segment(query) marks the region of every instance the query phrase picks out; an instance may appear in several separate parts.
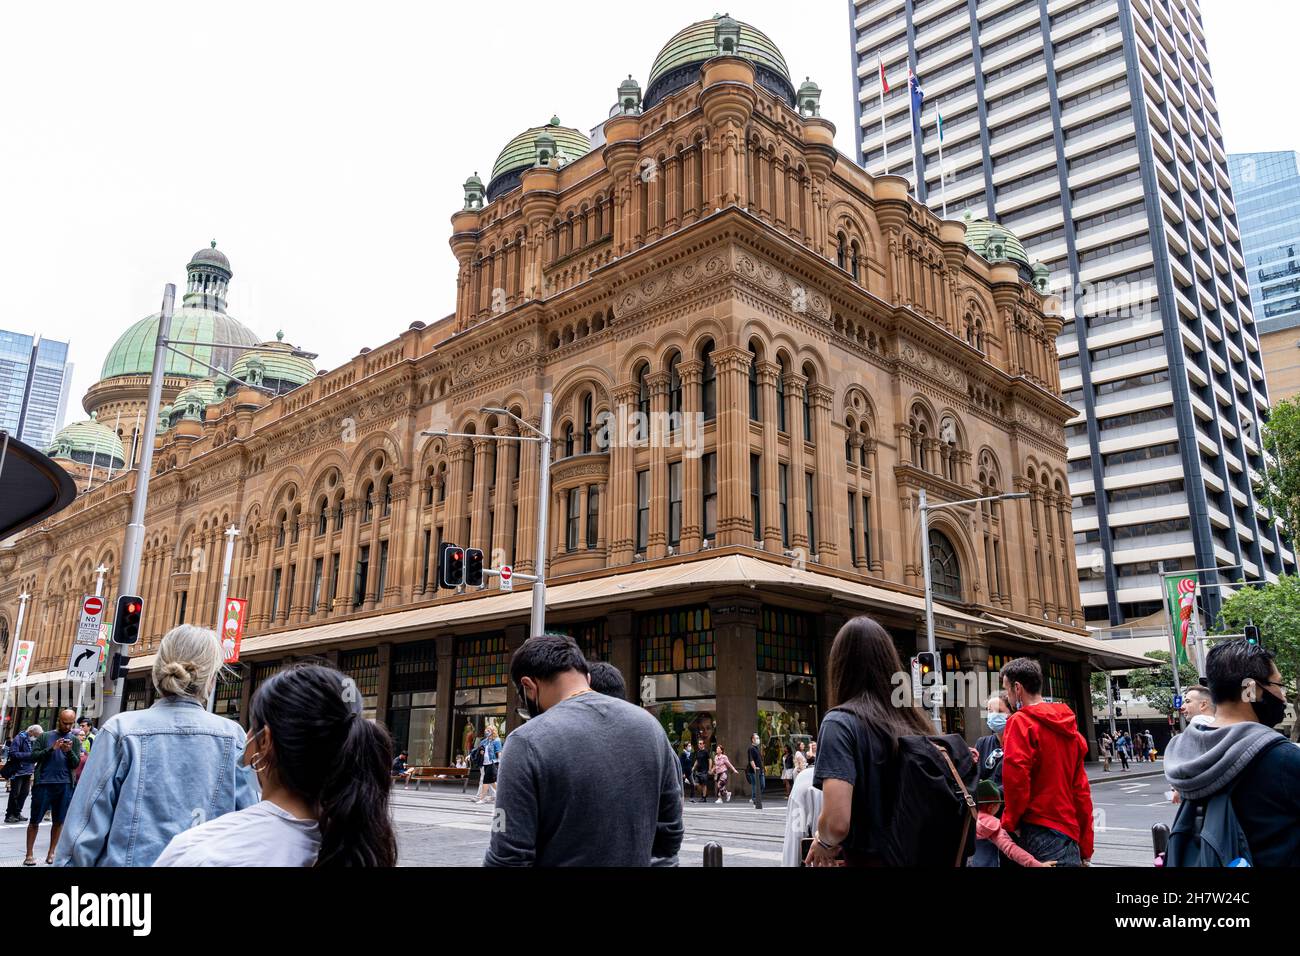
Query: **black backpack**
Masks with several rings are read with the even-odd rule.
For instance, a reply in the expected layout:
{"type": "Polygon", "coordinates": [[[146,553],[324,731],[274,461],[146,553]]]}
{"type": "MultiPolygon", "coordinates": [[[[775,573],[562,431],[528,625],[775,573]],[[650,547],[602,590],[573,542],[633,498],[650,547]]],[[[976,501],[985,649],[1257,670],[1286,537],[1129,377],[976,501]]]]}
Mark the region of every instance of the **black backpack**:
{"type": "MultiPolygon", "coordinates": [[[[1235,788],[1235,784],[1209,798],[1198,800],[1182,800],[1170,833],[1165,862],[1165,867],[1229,867],[1239,860],[1248,866],[1253,866],[1253,860],[1247,839],[1233,808],[1231,797],[1235,788]]],[[[1272,747],[1286,741],[1280,734],[1275,742],[1259,751],[1255,759],[1272,747]]]]}
{"type": "Polygon", "coordinates": [[[893,762],[895,773],[890,817],[877,846],[886,866],[962,867],[974,851],[976,806],[972,793],[978,780],[978,768],[969,744],[959,735],[939,736],[911,735],[899,738],[893,762]]]}
{"type": "Polygon", "coordinates": [[[470,753],[469,764],[471,769],[478,769],[482,767],[484,759],[484,749],[482,744],[478,744],[470,753]]]}

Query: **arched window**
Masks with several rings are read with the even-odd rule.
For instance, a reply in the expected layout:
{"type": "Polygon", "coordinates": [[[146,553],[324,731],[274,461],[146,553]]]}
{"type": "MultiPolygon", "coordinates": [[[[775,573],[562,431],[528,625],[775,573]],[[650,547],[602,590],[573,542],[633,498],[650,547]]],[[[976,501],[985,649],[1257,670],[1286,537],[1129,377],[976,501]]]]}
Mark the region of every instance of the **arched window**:
{"type": "Polygon", "coordinates": [[[328,518],[329,506],[327,497],[321,497],[319,504],[317,526],[317,535],[326,535],[328,528],[328,518]]]}
{"type": "Polygon", "coordinates": [[[776,386],[777,420],[778,432],[788,432],[788,425],[786,411],[786,401],[785,378],[787,370],[784,358],[778,356],[778,368],[776,386]]]}
{"type": "Polygon", "coordinates": [[[716,400],[716,370],[712,359],[713,341],[707,341],[701,348],[701,357],[703,365],[701,380],[701,410],[705,421],[716,420],[717,415],[716,400]]]}
{"type": "Polygon", "coordinates": [[[297,543],[299,539],[299,531],[301,511],[301,507],[295,507],[294,511],[290,520],[291,536],[291,543],[297,543]]]}
{"type": "Polygon", "coordinates": [[[344,496],[341,491],[337,498],[334,513],[334,530],[338,531],[342,530],[344,523],[344,496]]]}
{"type": "Polygon", "coordinates": [[[802,410],[803,439],[808,442],[814,442],[814,438],[811,410],[810,392],[816,381],[815,372],[811,365],[805,364],[803,372],[806,380],[802,388],[802,394],[801,398],[802,410]]]}
{"type": "Polygon", "coordinates": [[[669,414],[680,416],[683,406],[682,382],[678,368],[680,361],[680,353],[673,352],[668,362],[669,380],[669,414]]]}
{"type": "Polygon", "coordinates": [[[938,597],[959,601],[963,600],[962,583],[960,563],[950,540],[940,531],[930,529],[929,536],[930,565],[933,594],[938,597]]]}
{"type": "Polygon", "coordinates": [[[367,483],[364,493],[362,516],[362,523],[367,523],[372,519],[374,502],[374,487],[373,483],[367,483]]]}
{"type": "Polygon", "coordinates": [[[851,273],[855,282],[861,283],[860,260],[860,254],[859,245],[856,239],[851,242],[851,273]]]}
{"type": "Polygon", "coordinates": [[[276,543],[277,548],[284,546],[286,540],[287,520],[287,516],[285,512],[281,512],[278,521],[276,543]]]}
{"type": "Polygon", "coordinates": [[[383,486],[382,503],[382,516],[386,517],[391,514],[392,502],[392,478],[388,477],[384,482],[383,486]]]}
{"type": "Polygon", "coordinates": [[[584,454],[589,453],[593,450],[593,396],[590,392],[584,396],[582,407],[582,450],[584,454]]]}
{"type": "Polygon", "coordinates": [[[637,375],[638,389],[638,418],[636,432],[636,440],[643,441],[647,439],[649,434],[650,399],[650,392],[648,382],[648,364],[643,363],[639,368],[637,375]]]}
{"type": "Polygon", "coordinates": [[[929,470],[927,466],[927,442],[929,438],[929,427],[923,412],[919,407],[914,409],[910,420],[912,461],[915,466],[923,470],[929,470]]]}
{"type": "Polygon", "coordinates": [[[751,358],[748,376],[749,416],[751,421],[760,421],[760,407],[758,377],[757,373],[758,357],[755,349],[752,344],[749,348],[751,358]]]}
{"type": "Polygon", "coordinates": [[[957,429],[955,424],[951,418],[945,418],[941,424],[940,431],[940,439],[943,445],[942,454],[944,473],[948,479],[955,482],[959,480],[958,468],[959,460],[959,446],[957,429]]]}
{"type": "Polygon", "coordinates": [[[563,430],[563,457],[571,457],[574,453],[574,429],[572,423],[566,423],[563,430]]]}
{"type": "Polygon", "coordinates": [[[837,237],[837,265],[842,270],[847,270],[847,246],[845,234],[841,232],[837,237]]]}

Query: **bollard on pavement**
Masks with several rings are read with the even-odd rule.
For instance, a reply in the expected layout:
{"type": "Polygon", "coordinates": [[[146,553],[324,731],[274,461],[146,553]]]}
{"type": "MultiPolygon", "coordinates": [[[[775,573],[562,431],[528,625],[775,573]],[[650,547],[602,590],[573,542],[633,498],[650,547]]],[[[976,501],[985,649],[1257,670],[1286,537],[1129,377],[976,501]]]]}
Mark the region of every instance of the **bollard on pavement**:
{"type": "Polygon", "coordinates": [[[710,842],[703,847],[703,867],[723,867],[723,862],[722,849],[721,845],[715,842],[710,842]]]}

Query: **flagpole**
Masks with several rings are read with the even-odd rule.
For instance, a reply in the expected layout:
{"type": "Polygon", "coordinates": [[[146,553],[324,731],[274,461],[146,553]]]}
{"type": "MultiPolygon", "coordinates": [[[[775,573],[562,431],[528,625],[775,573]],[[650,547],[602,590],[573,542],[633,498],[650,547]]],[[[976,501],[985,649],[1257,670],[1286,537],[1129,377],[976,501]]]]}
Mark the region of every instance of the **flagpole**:
{"type": "Polygon", "coordinates": [[[884,174],[889,175],[888,148],[886,134],[885,101],[885,79],[882,53],[878,52],[878,61],[880,118],[884,167],[884,174]]]}
{"type": "Polygon", "coordinates": [[[942,117],[936,106],[938,141],[938,162],[940,170],[941,183],[942,215],[945,220],[947,217],[946,194],[946,173],[943,161],[943,155],[942,146],[943,140],[942,117]]]}
{"type": "Polygon", "coordinates": [[[919,168],[916,147],[916,131],[917,119],[915,115],[915,103],[914,84],[920,84],[913,72],[909,69],[908,90],[910,136],[913,180],[913,192],[915,197],[919,199],[919,168]]]}

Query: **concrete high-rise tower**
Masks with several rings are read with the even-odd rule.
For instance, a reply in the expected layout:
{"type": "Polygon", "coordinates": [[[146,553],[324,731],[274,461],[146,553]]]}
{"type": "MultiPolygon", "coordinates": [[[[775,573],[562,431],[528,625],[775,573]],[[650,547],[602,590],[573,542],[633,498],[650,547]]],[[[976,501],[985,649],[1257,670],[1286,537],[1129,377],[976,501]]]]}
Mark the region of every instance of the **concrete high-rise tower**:
{"type": "MultiPolygon", "coordinates": [[[[1267,580],[1294,568],[1294,556],[1252,491],[1252,477],[1262,469],[1259,424],[1268,402],[1247,273],[1199,8],[1195,0],[850,0],[859,159],[872,174],[887,171],[909,177],[918,195],[937,211],[945,197],[950,219],[965,210],[999,223],[1050,269],[1051,288],[1064,297],[1064,326],[1058,341],[1062,388],[1079,415],[1067,426],[1074,528],[1083,604],[1089,623],[1118,625],[1160,612],[1160,570],[1223,569],[1203,576],[1202,581],[1267,580]],[[908,69],[917,75],[925,97],[915,138],[909,112],[908,69]],[[941,184],[937,119],[943,115],[943,180],[941,184]],[[880,63],[891,91],[885,95],[882,138],[880,63]]],[[[1209,612],[1217,611],[1221,590],[1203,593],[1209,612]]]]}

